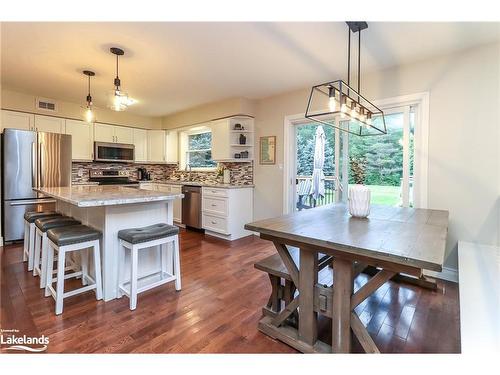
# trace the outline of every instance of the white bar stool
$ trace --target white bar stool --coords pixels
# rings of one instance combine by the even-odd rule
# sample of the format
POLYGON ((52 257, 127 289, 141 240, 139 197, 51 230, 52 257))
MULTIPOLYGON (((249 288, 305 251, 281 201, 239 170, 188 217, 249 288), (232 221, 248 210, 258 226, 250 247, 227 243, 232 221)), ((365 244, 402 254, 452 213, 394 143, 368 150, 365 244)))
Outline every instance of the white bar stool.
POLYGON ((58 213, 53 211, 47 211, 43 212, 26 212, 24 215, 24 232, 23 255, 23 262, 28 261, 28 271, 33 271, 34 255, 35 229, 35 220, 39 218, 52 216, 54 217, 62 215, 58 213))
MULTIPOLYGON (((46 284, 47 256, 48 247, 47 230, 65 226, 77 225, 81 224, 81 222, 70 217, 64 216, 56 217, 52 217, 48 217, 40 218, 35 220, 35 236, 34 255, 33 276, 40 275, 40 288, 44 288, 46 284)), ((71 261, 71 265, 65 268, 65 270, 73 269, 73 270, 77 271, 77 267, 75 263, 71 261)))
POLYGON ((69 226, 56 228, 47 230, 48 244, 47 269, 46 273, 47 279, 45 290, 45 296, 52 295, 56 302, 55 311, 56 315, 61 314, 63 310, 63 299, 95 289, 97 301, 102 299, 102 279, 101 274, 100 241, 101 233, 94 229, 84 225, 69 226), (66 275, 64 271, 65 257, 67 253, 73 251, 85 251, 86 255, 81 257, 82 261, 82 271, 66 275), (64 280, 73 277, 82 276, 82 284, 86 286, 64 293, 64 280), (90 247, 93 251, 93 255, 95 276, 95 280, 88 274, 88 255, 87 251, 90 247), (58 251, 58 261, 57 278, 52 277, 53 272, 54 252, 58 251), (53 288, 52 284, 55 280, 57 282, 56 289, 53 288), (87 285, 90 281, 91 285, 87 285))
POLYGON ((119 281, 118 290, 119 298, 124 294, 129 297, 129 304, 130 310, 135 310, 137 305, 137 294, 164 284, 170 282, 175 281, 175 288, 177 291, 181 290, 181 274, 180 265, 179 242, 178 235, 179 229, 175 226, 162 223, 145 227, 120 230, 117 234, 124 251, 120 258, 119 276, 124 266, 126 249, 131 250, 131 258, 130 281, 121 283, 119 281), (161 271, 139 277, 138 274, 138 250, 152 247, 160 245, 161 271), (155 281, 145 281, 155 275, 159 276, 159 280, 155 281), (172 244, 171 249, 168 249, 168 244, 172 244), (140 281, 144 281, 142 285, 138 286, 140 281))

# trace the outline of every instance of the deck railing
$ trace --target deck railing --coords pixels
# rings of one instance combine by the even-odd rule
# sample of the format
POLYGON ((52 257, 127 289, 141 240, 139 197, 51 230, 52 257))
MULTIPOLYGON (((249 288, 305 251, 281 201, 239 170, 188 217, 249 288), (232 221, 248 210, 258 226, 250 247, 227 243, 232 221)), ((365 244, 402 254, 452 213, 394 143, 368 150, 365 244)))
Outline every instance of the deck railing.
MULTIPOLYGON (((316 200, 309 194, 301 195, 297 194, 296 206, 298 210, 321 206, 335 202, 335 198, 336 180, 335 176, 325 176, 325 196, 321 197, 316 200)), ((309 180, 312 181, 312 176, 296 176, 297 192, 298 188, 301 182, 309 180)))

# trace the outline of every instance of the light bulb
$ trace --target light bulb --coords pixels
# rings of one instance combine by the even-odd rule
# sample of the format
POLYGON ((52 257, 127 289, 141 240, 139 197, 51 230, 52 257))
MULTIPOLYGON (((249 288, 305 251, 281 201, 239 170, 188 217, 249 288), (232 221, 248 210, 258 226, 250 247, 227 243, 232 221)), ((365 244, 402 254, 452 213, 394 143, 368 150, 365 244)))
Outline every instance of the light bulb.
POLYGON ((330 112, 335 112, 336 110, 336 101, 334 97, 330 97, 329 99, 329 103, 328 104, 330 112))
POLYGON ((343 114, 347 112, 347 106, 344 102, 341 106, 341 111, 343 114))
POLYGON ((86 122, 91 123, 94 121, 94 113, 90 107, 88 107, 85 112, 85 118, 86 122))
POLYGON ((357 108, 353 107, 350 112, 350 116, 355 119, 359 116, 358 115, 356 111, 356 109, 357 108))
POLYGON ((369 118, 367 118, 366 122, 368 125, 372 125, 372 120, 370 116, 369 118))

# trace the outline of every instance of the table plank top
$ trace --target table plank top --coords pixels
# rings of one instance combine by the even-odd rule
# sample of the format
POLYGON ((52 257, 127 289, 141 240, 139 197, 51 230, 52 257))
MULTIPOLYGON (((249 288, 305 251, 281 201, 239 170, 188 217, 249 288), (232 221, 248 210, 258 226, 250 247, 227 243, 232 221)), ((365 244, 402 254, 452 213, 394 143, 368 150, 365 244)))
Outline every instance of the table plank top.
POLYGON ((428 270, 441 271, 443 266, 448 226, 448 211, 442 210, 419 209, 372 205, 369 217, 365 219, 355 218, 349 215, 346 204, 331 204, 324 206, 301 211, 275 218, 267 219, 251 223, 245 225, 245 229, 257 232, 285 240, 296 241, 311 246, 319 246, 324 248, 405 265, 428 270))

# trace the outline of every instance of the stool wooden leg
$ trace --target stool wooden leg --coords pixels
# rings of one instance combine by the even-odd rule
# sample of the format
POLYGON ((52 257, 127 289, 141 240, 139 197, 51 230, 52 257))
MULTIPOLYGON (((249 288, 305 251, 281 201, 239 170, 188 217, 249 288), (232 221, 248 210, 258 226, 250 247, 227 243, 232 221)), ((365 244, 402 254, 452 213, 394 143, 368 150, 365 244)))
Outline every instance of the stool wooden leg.
POLYGON ((168 270, 168 265, 169 253, 168 244, 161 244, 160 247, 160 254, 161 274, 161 278, 163 278, 165 273, 169 273, 171 274, 168 270))
POLYGON ((166 272, 171 275, 174 275, 174 261, 175 243, 171 242, 166 244, 162 245, 165 249, 166 253, 166 257, 165 261, 166 267, 166 272))
POLYGON ((80 251, 80 256, 82 275, 82 285, 84 286, 88 284, 87 280, 88 272, 88 251, 89 250, 85 249, 80 251))
POLYGON ((138 249, 133 245, 131 252, 131 268, 130 291, 130 310, 135 310, 137 303, 137 294, 138 272, 138 249))
POLYGON ((94 249, 94 268, 95 272, 96 292, 96 299, 98 300, 102 300, 103 298, 102 280, 101 269, 100 245, 100 241, 96 240, 95 242, 94 249))
POLYGON ((46 233, 43 233, 41 243, 41 264, 40 268, 41 272, 40 279, 40 287, 41 289, 45 287, 47 280, 47 274, 48 244, 48 239, 46 233))
POLYGON ((56 315, 62 314, 63 309, 63 305, 64 283, 65 257, 64 246, 58 249, 58 264, 57 275, 56 298, 56 307, 55 311, 56 315))
POLYGON ((117 297, 119 298, 123 297, 123 293, 120 287, 123 286, 124 280, 124 275, 123 275, 125 268, 125 259, 127 254, 127 250, 123 244, 121 240, 119 241, 120 245, 120 254, 118 264, 118 284, 117 297))
POLYGON ((181 290, 181 275, 180 260, 179 243, 178 236, 176 236, 174 240, 173 252, 174 254, 174 274, 176 278, 175 281, 175 288, 177 291, 181 290))
POLYGON ((28 259, 28 271, 32 271, 33 270, 34 258, 34 251, 35 231, 35 226, 34 224, 30 224, 29 228, 29 232, 28 259))
POLYGON ((54 255, 54 251, 53 247, 49 243, 47 247, 47 267, 46 274, 45 293, 45 297, 47 297, 51 295, 51 293, 49 287, 51 287, 53 279, 53 271, 54 255))
POLYGON ((24 233, 23 252, 23 262, 24 262, 28 260, 28 255, 27 257, 29 246, 29 224, 26 220, 24 223, 24 233))
POLYGON ((40 236, 36 229, 35 228, 35 234, 34 255, 33 276, 37 276, 39 274, 38 270, 40 270, 40 261, 41 241, 41 234, 40 236))

